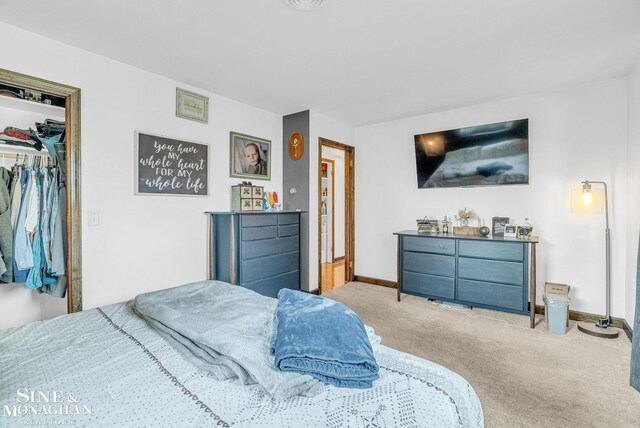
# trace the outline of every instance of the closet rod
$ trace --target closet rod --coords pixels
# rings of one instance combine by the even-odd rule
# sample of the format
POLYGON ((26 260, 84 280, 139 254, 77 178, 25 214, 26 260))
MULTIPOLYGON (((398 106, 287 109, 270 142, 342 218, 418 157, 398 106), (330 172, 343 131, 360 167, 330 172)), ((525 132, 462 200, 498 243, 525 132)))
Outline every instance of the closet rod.
POLYGON ((23 158, 27 156, 51 157, 48 153, 33 153, 25 154, 5 153, 1 153, 0 151, 0 159, 5 158, 10 159, 14 159, 23 158))

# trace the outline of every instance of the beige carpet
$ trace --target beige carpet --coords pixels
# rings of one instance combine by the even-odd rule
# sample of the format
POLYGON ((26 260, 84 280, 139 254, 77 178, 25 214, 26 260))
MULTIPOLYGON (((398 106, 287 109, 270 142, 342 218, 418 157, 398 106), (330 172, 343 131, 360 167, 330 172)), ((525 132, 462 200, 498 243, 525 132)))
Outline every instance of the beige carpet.
POLYGON ((572 321, 567 335, 557 335, 547 332, 543 317, 538 316, 536 329, 529 329, 529 317, 479 309, 460 309, 437 304, 416 296, 404 295, 401 302, 396 302, 396 290, 362 283, 351 283, 328 292, 324 296, 343 302, 361 316, 365 323, 374 327, 384 345, 425 358, 449 368, 466 378, 473 387, 481 400, 487 427, 640 427, 640 393, 628 386, 631 345, 623 331, 618 339, 598 339, 579 332, 572 321))

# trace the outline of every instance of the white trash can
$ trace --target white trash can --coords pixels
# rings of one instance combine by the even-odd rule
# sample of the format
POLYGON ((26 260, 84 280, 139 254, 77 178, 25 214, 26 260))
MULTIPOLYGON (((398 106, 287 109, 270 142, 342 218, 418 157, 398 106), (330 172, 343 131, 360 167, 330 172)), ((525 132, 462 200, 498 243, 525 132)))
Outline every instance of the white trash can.
POLYGON ((569 300, 568 295, 562 294, 557 294, 545 293, 543 296, 543 300, 545 304, 545 320, 549 331, 558 334, 566 334, 568 319, 568 312, 569 300))

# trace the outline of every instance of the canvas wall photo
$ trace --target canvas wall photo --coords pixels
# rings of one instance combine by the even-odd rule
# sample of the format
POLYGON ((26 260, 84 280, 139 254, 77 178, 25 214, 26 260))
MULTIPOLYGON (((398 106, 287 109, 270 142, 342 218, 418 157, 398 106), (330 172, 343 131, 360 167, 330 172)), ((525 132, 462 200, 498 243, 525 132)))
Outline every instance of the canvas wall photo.
POLYGON ((239 133, 231 132, 230 137, 230 176, 234 177, 269 180, 270 178, 270 151, 271 141, 239 133))
POLYGON ((512 184, 529 184, 528 119, 517 120, 462 128, 444 131, 414 135, 418 188, 431 188, 512 184))

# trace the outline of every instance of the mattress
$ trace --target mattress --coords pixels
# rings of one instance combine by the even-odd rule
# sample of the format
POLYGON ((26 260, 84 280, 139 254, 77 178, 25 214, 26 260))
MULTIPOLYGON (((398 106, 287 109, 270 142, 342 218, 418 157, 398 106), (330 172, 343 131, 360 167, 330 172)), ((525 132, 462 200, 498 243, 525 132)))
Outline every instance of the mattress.
POLYGON ((0 332, 0 427, 35 425, 122 427, 166 426, 171 427, 203 426, 276 427, 483 427, 483 414, 479 399, 468 382, 450 370, 426 360, 379 345, 375 351, 381 374, 370 389, 346 389, 325 385, 311 397, 300 396, 281 402, 273 402, 259 385, 242 385, 237 379, 216 381, 189 362, 132 310, 132 302, 127 302, 85 311, 0 332))

